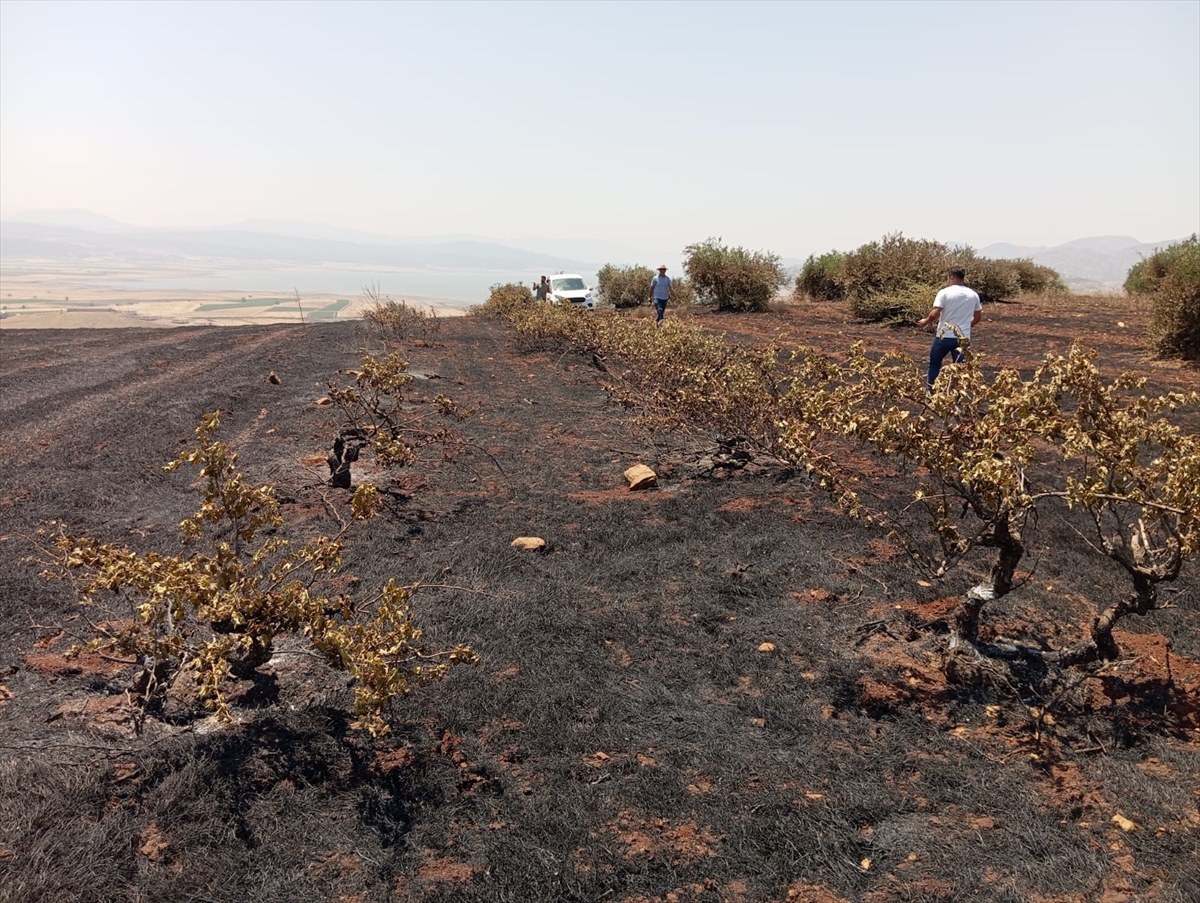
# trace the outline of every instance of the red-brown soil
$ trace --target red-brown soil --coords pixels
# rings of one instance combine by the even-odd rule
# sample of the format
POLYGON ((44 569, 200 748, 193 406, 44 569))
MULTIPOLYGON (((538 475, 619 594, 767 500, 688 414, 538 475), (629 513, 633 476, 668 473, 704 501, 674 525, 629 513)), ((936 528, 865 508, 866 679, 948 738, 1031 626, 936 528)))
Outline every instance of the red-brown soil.
MULTIPOLYGON (((143 550, 178 551, 177 525, 197 504, 190 476, 163 472, 207 410, 224 410, 222 433, 252 480, 276 484, 290 535, 333 534, 349 516, 349 495, 328 487, 323 459, 339 426, 324 383, 382 345, 363 325, 0 332, 0 901, 565 901, 785 903, 940 901, 1187 903, 1200 899, 1200 640, 1195 566, 1164 594, 1171 607, 1121 625, 1122 658, 1086 673, 1004 664, 948 681, 941 624, 989 565, 983 554, 938 581, 920 570, 894 541, 846 518, 800 477, 760 460, 740 471, 703 474, 696 438, 640 432, 602 390, 606 374, 569 353, 524 350, 498 322, 467 316, 402 349, 412 363, 414 411, 444 392, 472 411, 458 446, 391 473, 364 459, 354 473, 388 491, 382 517, 352 525, 337 591, 369 593, 390 578, 431 585, 414 597, 416 617, 434 644, 471 643, 482 661, 399 701, 390 714, 393 735, 375 742, 349 728, 350 688, 292 641, 234 695, 235 727, 193 718, 143 719, 127 692, 134 666, 95 655, 65 656, 93 622, 129 613, 80 607, 68 584, 44 579, 37 529, 55 525, 143 550), (627 492, 622 473, 639 461, 658 471, 657 489, 627 492), (544 537, 542 552, 511 549, 515 536, 544 537)), ((1140 370, 1151 392, 1200 388, 1200 373, 1142 353, 1145 317, 1127 301, 1079 300, 989 306, 975 344, 991 365, 1031 369, 1047 350, 1064 351, 1075 337, 1100 350, 1103 371, 1140 370)), ((1126 591, 1119 572, 1081 543, 1069 522, 1047 518, 1019 589, 985 611, 983 631, 1058 647, 1080 638, 1092 613, 1126 591)), ((784 339, 833 351, 854 341, 923 358, 928 336, 856 323, 837 305, 797 305, 754 317, 694 316, 740 343, 784 339)))

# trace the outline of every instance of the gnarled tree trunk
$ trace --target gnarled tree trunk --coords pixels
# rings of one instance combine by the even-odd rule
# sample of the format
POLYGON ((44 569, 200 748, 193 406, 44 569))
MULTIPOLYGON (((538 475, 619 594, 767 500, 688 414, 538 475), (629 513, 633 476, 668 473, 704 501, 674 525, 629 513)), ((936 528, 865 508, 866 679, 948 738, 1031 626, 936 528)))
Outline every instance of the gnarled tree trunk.
POLYGON ((990 582, 976 586, 969 590, 953 618, 953 646, 962 641, 974 643, 978 635, 979 620, 983 609, 987 602, 1002 597, 1011 591, 1016 569, 1025 551, 1020 530, 1013 515, 1009 514, 998 519, 988 544, 998 549, 997 559, 992 569, 990 582))

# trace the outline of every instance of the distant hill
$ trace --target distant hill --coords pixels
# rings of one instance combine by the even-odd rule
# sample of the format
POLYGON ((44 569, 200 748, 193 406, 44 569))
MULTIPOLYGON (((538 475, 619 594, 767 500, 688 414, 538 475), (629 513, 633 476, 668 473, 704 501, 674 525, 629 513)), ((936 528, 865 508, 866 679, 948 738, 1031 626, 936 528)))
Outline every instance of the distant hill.
MULTIPOLYGON (((201 260, 217 268, 285 265, 400 269, 425 272, 470 271, 508 280, 514 273, 532 279, 539 273, 564 271, 592 274, 604 263, 679 266, 676 254, 656 257, 608 240, 529 237, 508 244, 473 235, 413 236, 401 238, 313 223, 253 219, 230 225, 196 229, 139 227, 85 209, 30 210, 0 222, 0 257, 6 260, 31 259, 67 264, 101 260, 156 266, 201 260)), ((1052 247, 997 243, 978 249, 979 254, 995 258, 1027 258, 1057 270, 1071 288, 1081 291, 1119 291, 1131 265, 1178 239, 1147 243, 1129 236, 1097 236, 1079 239, 1052 247)), ((794 277, 804 259, 784 257, 783 264, 794 277)))
POLYGON ((572 271, 587 272, 594 262, 476 240, 458 240, 427 242, 399 242, 380 237, 375 241, 312 237, 324 230, 326 235, 347 234, 344 230, 290 223, 290 235, 247 228, 221 227, 202 229, 152 229, 130 226, 83 211, 30 212, 38 220, 0 220, 0 255, 7 259, 28 258, 63 261, 102 258, 161 265, 175 261, 202 259, 244 266, 252 263, 293 264, 309 266, 349 265, 367 267, 518 272, 572 271))
POLYGON ((1057 246, 1024 246, 1006 243, 993 244, 977 250, 983 256, 1005 259, 1026 258, 1057 270, 1071 289, 1087 291, 1111 291, 1120 290, 1131 267, 1155 251, 1179 240, 1175 239, 1149 243, 1127 236, 1097 236, 1074 240, 1057 246))
POLYGON ((110 217, 87 210, 79 209, 46 209, 44 210, 28 210, 15 217, 9 218, 15 221, 27 222, 89 231, 99 233, 111 233, 136 231, 138 227, 123 223, 110 217))
POLYGON ((403 238, 313 223, 289 221, 282 221, 256 218, 244 220, 238 223, 213 227, 218 231, 238 231, 271 234, 286 237, 373 244, 405 243, 403 238))

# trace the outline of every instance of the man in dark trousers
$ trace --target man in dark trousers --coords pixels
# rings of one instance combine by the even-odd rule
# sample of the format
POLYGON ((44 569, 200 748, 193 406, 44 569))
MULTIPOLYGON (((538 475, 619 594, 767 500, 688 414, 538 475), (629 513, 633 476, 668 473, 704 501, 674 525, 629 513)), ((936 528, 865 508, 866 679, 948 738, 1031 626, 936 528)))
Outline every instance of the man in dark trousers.
POLYGON ((937 293, 931 312, 917 324, 922 328, 936 326, 934 340, 931 347, 927 379, 928 387, 931 392, 946 355, 950 354, 953 363, 960 363, 965 359, 964 348, 970 343, 971 329, 981 320, 982 310, 980 299, 977 293, 965 285, 965 270, 959 266, 948 269, 948 285, 937 293))
POLYGON ((658 268, 658 275, 651 280, 650 295, 656 310, 656 322, 661 323, 664 318, 665 310, 670 297, 671 279, 666 275, 667 267, 663 265, 658 268))

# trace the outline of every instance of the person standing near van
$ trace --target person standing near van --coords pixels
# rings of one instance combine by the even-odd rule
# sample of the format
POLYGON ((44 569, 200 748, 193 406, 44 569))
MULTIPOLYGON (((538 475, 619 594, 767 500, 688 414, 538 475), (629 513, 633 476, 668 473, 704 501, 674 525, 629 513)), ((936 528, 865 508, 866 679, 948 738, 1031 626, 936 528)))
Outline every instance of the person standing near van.
POLYGON ((542 275, 539 283, 535 285, 535 300, 540 301, 546 301, 549 291, 549 283, 547 277, 542 275))
POLYGON ((656 310, 656 322, 663 322, 666 307, 670 298, 671 280, 666 274, 668 268, 663 265, 658 268, 658 275, 652 278, 650 289, 650 296, 656 310))
POLYGON ((964 349, 970 342, 972 327, 979 323, 982 315, 982 307, 978 294, 965 285, 965 270, 961 267, 952 267, 947 271, 948 285, 938 292, 928 315, 918 322, 918 326, 925 328, 936 324, 935 337, 931 346, 927 382, 930 393, 945 358, 948 353, 955 364, 965 361, 964 349))

